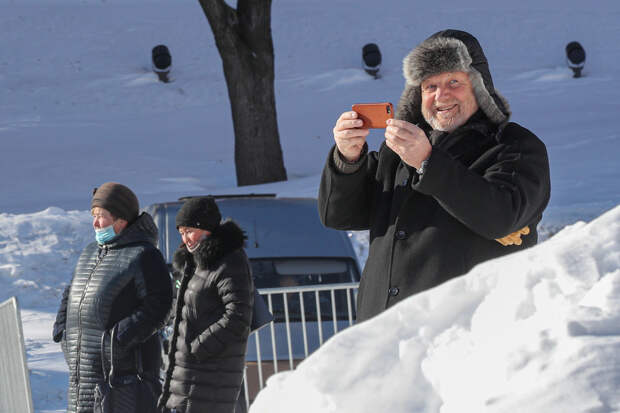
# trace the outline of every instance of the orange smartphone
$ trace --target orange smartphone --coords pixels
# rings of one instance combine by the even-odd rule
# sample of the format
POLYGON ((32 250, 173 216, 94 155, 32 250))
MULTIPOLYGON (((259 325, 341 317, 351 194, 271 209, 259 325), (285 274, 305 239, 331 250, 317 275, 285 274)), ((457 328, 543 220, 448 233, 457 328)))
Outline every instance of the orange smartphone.
POLYGON ((364 124, 362 128, 386 128, 386 121, 394 117, 393 105, 389 102, 382 102, 378 103, 361 103, 352 105, 352 110, 358 113, 359 118, 363 120, 364 124))

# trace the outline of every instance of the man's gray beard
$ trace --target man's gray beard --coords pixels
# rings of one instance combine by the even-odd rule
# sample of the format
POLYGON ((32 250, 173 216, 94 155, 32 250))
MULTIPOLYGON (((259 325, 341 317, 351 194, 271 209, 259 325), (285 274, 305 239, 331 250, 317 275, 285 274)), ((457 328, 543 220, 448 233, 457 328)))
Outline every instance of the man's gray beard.
MULTIPOLYGON (((448 129, 439 125, 435 120, 435 117, 431 116, 429 118, 425 112, 426 111, 422 111, 422 115, 425 120, 432 128, 434 130, 445 132, 450 132, 457 128, 452 128, 448 129)), ((455 117, 451 117, 449 122, 448 125, 452 125, 455 121, 455 117)))

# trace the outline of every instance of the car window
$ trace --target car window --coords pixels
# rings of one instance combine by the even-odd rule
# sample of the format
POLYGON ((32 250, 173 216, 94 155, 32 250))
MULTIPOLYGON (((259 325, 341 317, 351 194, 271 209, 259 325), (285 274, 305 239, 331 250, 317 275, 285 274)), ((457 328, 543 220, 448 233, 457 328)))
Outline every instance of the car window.
POLYGON ((315 273, 333 274, 344 273, 347 271, 347 266, 346 262, 342 260, 320 259, 306 259, 284 260, 285 259, 274 261, 276 273, 280 275, 303 275, 315 273))
MULTIPOLYGON (((255 259, 251 260, 256 289, 304 286, 329 286, 334 284, 349 283, 360 281, 354 262, 349 259, 316 259, 301 258, 297 259, 255 259)), ((349 290, 349 300, 347 300, 347 292, 343 290, 330 291, 332 290, 321 291, 283 293, 271 295, 272 312, 276 321, 284 321, 284 300, 286 299, 289 315, 289 321, 301 321, 302 306, 301 301, 303 296, 303 306, 306 321, 317 321, 319 316, 317 310, 317 294, 320 308, 320 316, 323 321, 334 320, 334 311, 338 320, 349 319, 349 305, 354 313, 353 293, 349 290)))
POLYGON ((313 259, 305 258, 291 259, 289 258, 285 259, 271 258, 269 259, 252 259, 251 262, 256 288, 269 288, 299 286, 317 285, 339 283, 355 282, 359 281, 355 267, 351 259, 325 259, 321 258, 313 259))

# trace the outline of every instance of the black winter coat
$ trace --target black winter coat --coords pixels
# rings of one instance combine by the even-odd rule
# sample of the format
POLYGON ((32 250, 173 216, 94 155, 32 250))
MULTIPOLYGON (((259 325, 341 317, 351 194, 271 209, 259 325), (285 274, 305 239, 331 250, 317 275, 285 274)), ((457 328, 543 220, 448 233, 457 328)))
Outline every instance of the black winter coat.
POLYGON ((415 169, 407 165, 384 143, 378 152, 370 153, 360 160, 363 166, 353 174, 342 174, 333 163, 333 148, 323 172, 319 195, 319 214, 324 225, 343 230, 370 230, 369 254, 360 283, 358 298, 357 320, 363 322, 411 295, 428 289, 467 272, 478 263, 534 245, 537 241, 536 227, 550 198, 550 180, 546 147, 533 133, 515 123, 507 123, 501 132, 478 111, 467 123, 450 134, 434 131, 429 134, 433 148, 425 173, 420 177, 415 169), (527 225, 531 234, 522 237, 523 244, 504 247, 495 241, 527 225))
POLYGON ((175 311, 174 331, 170 341, 169 361, 159 407, 175 408, 182 413, 232 413, 239 395, 243 374, 246 349, 252 315, 254 289, 249 261, 243 249, 245 237, 243 231, 231 220, 220 225, 192 254, 182 245, 175 253, 173 260, 173 271, 182 273, 175 311))
MULTIPOLYGON (((54 327, 54 341, 60 342, 69 367, 68 412, 92 413, 94 402, 94 389, 96 382, 103 379, 101 354, 103 333, 117 326, 115 366, 118 376, 136 373, 135 350, 140 347, 144 372, 156 377, 161 366, 161 344, 157 330, 161 328, 171 305, 172 289, 169 272, 161 254, 155 246, 157 229, 150 215, 143 213, 139 218, 108 243, 100 246, 95 242, 86 247, 79 258, 71 283, 65 291, 54 327)), ((104 345, 105 363, 109 369, 109 341, 104 345)), ((153 389, 158 392, 157 386, 153 389)))

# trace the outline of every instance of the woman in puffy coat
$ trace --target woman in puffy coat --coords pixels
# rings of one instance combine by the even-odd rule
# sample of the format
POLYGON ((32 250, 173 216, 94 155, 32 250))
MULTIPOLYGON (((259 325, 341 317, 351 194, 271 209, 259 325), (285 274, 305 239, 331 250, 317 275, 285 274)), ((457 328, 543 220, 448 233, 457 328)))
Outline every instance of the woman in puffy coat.
POLYGON ((170 340, 169 360, 159 406, 180 413, 208 412, 213 413, 233 413, 239 395, 243 374, 247 341, 250 330, 254 297, 254 290, 249 261, 243 249, 246 237, 240 227, 232 221, 221 222, 221 215, 213 197, 190 198, 181 208, 176 218, 176 225, 184 242, 175 253, 173 260, 173 268, 181 277, 174 317, 174 331, 170 340))
POLYGON ((147 384, 151 390, 148 399, 134 395, 122 401, 126 407, 139 405, 142 412, 151 411, 155 408, 160 389, 157 379, 161 364, 161 345, 157 331, 163 324, 172 302, 172 289, 170 277, 163 257, 156 247, 157 229, 150 215, 146 213, 139 214, 139 205, 135 194, 127 187, 117 183, 107 182, 95 190, 91 204, 96 241, 85 247, 77 263, 71 283, 65 290, 54 326, 53 341, 60 342, 69 367, 68 412, 88 413, 93 412, 95 400, 95 384, 103 381, 102 353, 107 370, 110 366, 110 345, 114 343, 116 376, 135 376, 141 363, 145 378, 150 377, 147 384))

